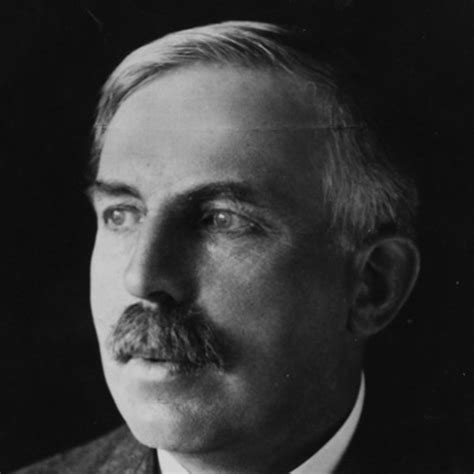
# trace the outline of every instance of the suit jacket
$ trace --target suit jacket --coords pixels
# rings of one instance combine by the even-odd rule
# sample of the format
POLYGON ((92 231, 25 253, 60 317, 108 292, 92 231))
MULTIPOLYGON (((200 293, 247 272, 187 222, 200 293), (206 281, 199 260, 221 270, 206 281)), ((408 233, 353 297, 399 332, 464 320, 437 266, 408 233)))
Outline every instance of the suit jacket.
MULTIPOLYGON (((368 389, 366 401, 360 422, 353 439, 337 470, 338 474, 462 474, 473 473, 472 449, 467 433, 459 425, 424 419, 417 421, 412 419, 401 417, 399 413, 391 413, 387 406, 379 410, 368 389)), ((58 455, 17 472, 21 474, 160 474, 156 452, 138 443, 130 433, 128 428, 124 426, 86 445, 58 455)), ((378 396, 373 392, 373 398, 378 396)))

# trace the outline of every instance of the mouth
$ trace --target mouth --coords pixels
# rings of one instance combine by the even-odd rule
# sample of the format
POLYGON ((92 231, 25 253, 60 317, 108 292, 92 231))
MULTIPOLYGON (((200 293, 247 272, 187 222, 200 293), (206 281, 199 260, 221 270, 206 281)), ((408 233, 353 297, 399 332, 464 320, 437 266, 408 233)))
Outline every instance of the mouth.
POLYGON ((133 380, 156 384, 157 383, 179 383, 186 381, 194 380, 202 375, 209 366, 198 366, 189 362, 188 360, 179 360, 167 358, 144 356, 137 356, 135 355, 126 362, 120 364, 125 373, 133 380))
POLYGON ((172 357, 171 356, 153 352, 135 352, 128 354, 122 358, 121 362, 126 363, 133 360, 141 360, 156 363, 174 362, 177 363, 184 362, 184 358, 180 358, 172 357))
POLYGON ((154 363, 168 363, 166 362, 173 363, 179 363, 179 361, 175 361, 170 359, 168 359, 152 356, 136 356, 132 358, 139 359, 141 359, 147 362, 154 363))
POLYGON ((172 357, 163 354, 158 351, 147 351, 145 352, 137 352, 128 355, 123 362, 126 363, 133 360, 137 360, 153 364, 165 364, 188 365, 193 365, 189 360, 185 358, 180 358, 172 357))
POLYGON ((205 368, 205 366, 195 364, 187 359, 177 359, 161 357, 156 355, 144 354, 137 354, 130 357, 124 364, 125 365, 140 367, 149 370, 159 369, 163 370, 164 369, 173 374, 195 373, 205 368))

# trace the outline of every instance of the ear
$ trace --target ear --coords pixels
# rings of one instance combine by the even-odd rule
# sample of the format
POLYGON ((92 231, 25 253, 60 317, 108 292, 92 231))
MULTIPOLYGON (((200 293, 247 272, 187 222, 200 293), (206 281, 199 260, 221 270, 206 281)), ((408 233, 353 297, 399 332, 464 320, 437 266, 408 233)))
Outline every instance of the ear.
POLYGON ((349 329, 357 337, 368 337, 380 331, 392 321, 410 294, 416 281, 419 272, 420 260, 418 249, 410 239, 401 237, 391 237, 381 239, 358 251, 354 258, 355 282, 349 319, 349 329))

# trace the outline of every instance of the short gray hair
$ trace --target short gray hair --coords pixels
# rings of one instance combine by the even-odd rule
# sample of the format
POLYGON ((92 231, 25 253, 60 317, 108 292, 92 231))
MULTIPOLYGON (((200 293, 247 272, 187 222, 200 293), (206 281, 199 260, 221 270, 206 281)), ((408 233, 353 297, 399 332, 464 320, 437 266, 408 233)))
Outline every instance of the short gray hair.
POLYGON ((414 233, 414 220, 418 203, 416 187, 408 174, 400 169, 381 144, 356 98, 345 65, 349 63, 341 56, 332 52, 319 41, 310 41, 306 31, 266 23, 234 21, 198 27, 169 34, 136 50, 126 57, 110 76, 103 88, 94 129, 94 139, 91 166, 96 174, 106 130, 119 107, 133 92, 168 71, 197 63, 226 65, 283 72, 316 84, 318 89, 329 93, 314 105, 324 110, 325 122, 323 126, 332 138, 327 141, 328 157, 322 165, 323 170, 321 184, 329 219, 328 229, 342 248, 350 251, 379 236, 387 234, 412 237, 414 233))

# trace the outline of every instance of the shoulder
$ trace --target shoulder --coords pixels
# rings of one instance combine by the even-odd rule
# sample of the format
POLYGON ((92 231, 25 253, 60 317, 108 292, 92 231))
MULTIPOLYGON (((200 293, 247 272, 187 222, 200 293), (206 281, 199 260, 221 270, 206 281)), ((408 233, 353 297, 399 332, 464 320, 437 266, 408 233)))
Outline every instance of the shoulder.
POLYGON ((129 466, 132 472, 137 471, 139 466, 145 463, 150 454, 151 450, 139 444, 133 437, 127 427, 124 426, 93 441, 24 468, 16 472, 16 474, 74 474, 126 472, 125 465, 129 466))

